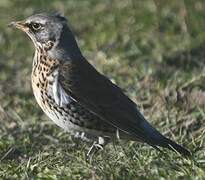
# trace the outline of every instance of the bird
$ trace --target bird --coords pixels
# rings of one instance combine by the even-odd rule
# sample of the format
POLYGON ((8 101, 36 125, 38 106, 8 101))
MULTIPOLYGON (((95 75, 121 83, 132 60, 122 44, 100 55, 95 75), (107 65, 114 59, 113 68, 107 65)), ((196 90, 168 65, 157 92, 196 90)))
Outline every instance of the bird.
POLYGON ((163 135, 149 123, 139 110, 135 102, 131 100, 128 96, 124 94, 123 90, 94 68, 83 55, 68 24, 67 18, 59 13, 38 13, 30 16, 23 20, 10 22, 10 26, 17 28, 26 33, 33 42, 35 49, 32 66, 31 81, 33 93, 37 102, 41 108, 50 119, 60 127, 72 135, 92 144, 87 154, 88 159, 110 142, 120 139, 124 139, 128 141, 137 141, 145 143, 162 152, 161 148, 166 148, 177 152, 183 156, 191 156, 191 152, 187 149, 168 138, 163 135))

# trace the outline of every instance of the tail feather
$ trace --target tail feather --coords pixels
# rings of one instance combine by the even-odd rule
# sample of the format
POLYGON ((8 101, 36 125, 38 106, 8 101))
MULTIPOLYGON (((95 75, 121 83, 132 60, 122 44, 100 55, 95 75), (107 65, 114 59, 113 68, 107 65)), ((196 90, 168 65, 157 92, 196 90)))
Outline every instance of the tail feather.
POLYGON ((157 150, 161 152, 163 152, 162 150, 157 147, 159 146, 165 148, 167 148, 175 152, 177 152, 184 156, 189 157, 192 155, 190 151, 182 146, 169 139, 165 137, 163 137, 164 139, 157 143, 152 144, 154 143, 152 142, 153 143, 147 142, 150 146, 151 146, 157 150))
POLYGON ((176 151, 184 156, 191 156, 191 152, 185 148, 171 140, 167 138, 165 138, 164 143, 165 141, 164 146, 164 147, 170 149, 174 151, 176 151))
POLYGON ((150 125, 147 121, 143 121, 143 124, 142 122, 141 127, 144 131, 144 141, 146 142, 153 147, 158 150, 160 149, 156 146, 159 146, 170 149, 171 150, 176 152, 176 151, 184 156, 191 156, 191 152, 185 148, 171 140, 165 137, 158 131, 150 125))

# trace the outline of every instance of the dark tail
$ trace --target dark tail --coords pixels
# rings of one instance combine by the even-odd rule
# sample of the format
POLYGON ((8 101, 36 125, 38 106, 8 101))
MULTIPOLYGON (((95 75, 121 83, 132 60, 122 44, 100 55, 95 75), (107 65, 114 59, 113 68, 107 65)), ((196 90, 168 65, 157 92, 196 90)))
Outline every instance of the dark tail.
POLYGON ((146 142, 153 147, 158 150, 161 150, 157 147, 159 146, 170 149, 171 150, 179 153, 184 156, 190 156, 192 155, 190 151, 180 145, 169 139, 165 137, 159 132, 154 128, 146 121, 143 121, 142 125, 141 123, 141 127, 144 131, 144 135, 147 135, 145 136, 144 137, 144 141, 146 142))
POLYGON ((166 148, 167 148, 171 150, 176 151, 182 155, 185 156, 190 156, 192 155, 190 151, 180 145, 169 139, 165 137, 164 136, 164 141, 162 142, 165 142, 159 145, 166 148))

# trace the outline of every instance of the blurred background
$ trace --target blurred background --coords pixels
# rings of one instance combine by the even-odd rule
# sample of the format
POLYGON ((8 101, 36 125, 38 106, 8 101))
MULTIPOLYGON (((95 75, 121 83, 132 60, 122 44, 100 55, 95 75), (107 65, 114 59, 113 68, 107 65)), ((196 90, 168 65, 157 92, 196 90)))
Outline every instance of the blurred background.
POLYGON ((80 179, 130 179, 139 178, 150 179, 205 178, 205 150, 204 146, 205 108, 205 4, 205 0, 174 0, 170 1, 156 0, 64 0, 60 1, 56 0, 0 0, 0 7, 0 147, 0 178, 5 179, 19 179, 44 178, 57 179, 61 178, 80 179), (96 68, 125 90, 126 94, 138 104, 140 109, 153 125, 164 134, 187 147, 194 153, 193 160, 184 159, 175 153, 164 150, 165 156, 144 144, 129 142, 120 142, 118 146, 111 144, 95 157, 91 165, 85 162, 85 154, 89 145, 75 139, 52 123, 43 113, 38 106, 31 91, 30 79, 32 60, 34 49, 33 45, 29 38, 21 32, 7 27, 8 22, 24 19, 33 13, 46 12, 61 12, 66 16, 84 55, 96 68))

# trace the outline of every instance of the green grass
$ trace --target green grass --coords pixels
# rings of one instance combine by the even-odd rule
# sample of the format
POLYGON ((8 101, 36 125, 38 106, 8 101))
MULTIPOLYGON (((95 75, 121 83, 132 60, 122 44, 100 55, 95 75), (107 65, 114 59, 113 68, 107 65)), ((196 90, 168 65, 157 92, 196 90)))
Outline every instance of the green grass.
POLYGON ((205 2, 201 0, 174 0, 170 1, 154 0, 139 1, 135 0, 68 0, 60 1, 54 0, 34 1, 1 0, 0 5, 0 127, 0 179, 7 179, 127 179, 205 179, 205 150, 204 146, 205 134, 205 73, 205 20, 205 2), (70 23, 85 57, 100 71, 106 75, 124 89, 126 93, 138 104, 140 109, 153 125, 164 134, 187 147, 193 152, 193 159, 184 159, 177 154, 166 150, 164 155, 144 144, 133 142, 120 142, 118 146, 111 144, 96 156, 91 165, 85 161, 85 154, 90 145, 75 139, 52 123, 43 113, 38 106, 33 96, 30 85, 30 78, 32 59, 34 48, 30 40, 21 32, 8 28, 7 25, 10 21, 22 19, 36 12, 49 11, 57 11, 64 12, 70 23))

